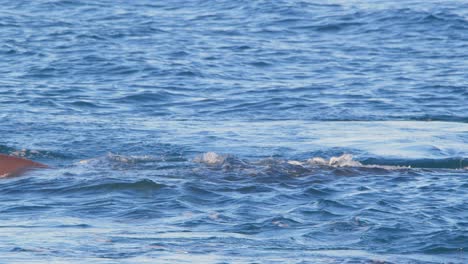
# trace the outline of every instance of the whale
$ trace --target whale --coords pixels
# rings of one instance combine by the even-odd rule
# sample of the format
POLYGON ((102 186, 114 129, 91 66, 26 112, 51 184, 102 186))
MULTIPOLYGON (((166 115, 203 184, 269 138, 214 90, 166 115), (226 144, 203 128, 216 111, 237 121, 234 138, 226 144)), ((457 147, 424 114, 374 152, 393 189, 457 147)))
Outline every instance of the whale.
POLYGON ((3 154, 0 154, 0 178, 5 177, 9 177, 18 176, 26 172, 34 169, 43 168, 47 168, 48 166, 37 162, 22 158, 3 154))

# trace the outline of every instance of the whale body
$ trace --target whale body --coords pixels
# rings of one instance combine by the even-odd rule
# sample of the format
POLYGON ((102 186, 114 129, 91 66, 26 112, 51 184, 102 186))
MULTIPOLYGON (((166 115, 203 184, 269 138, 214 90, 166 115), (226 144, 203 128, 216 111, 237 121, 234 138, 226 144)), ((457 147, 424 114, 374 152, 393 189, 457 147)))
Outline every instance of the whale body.
POLYGON ((37 168, 47 168, 47 166, 43 164, 22 158, 0 154, 0 177, 6 177, 17 176, 29 170, 37 168))

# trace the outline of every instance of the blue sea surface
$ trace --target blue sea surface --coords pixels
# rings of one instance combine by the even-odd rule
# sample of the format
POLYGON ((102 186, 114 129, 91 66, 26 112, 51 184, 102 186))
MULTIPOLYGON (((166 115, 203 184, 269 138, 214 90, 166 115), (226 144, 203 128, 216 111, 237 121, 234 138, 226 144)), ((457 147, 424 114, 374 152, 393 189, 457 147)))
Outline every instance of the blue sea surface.
POLYGON ((47 164, 52 168, 32 171, 20 177, 0 179, 0 263, 416 263, 468 263, 468 1, 403 0, 329 0, 237 0, 179 0, 161 1, 139 0, 64 0, 0 1, 0 153, 23 157, 47 164))

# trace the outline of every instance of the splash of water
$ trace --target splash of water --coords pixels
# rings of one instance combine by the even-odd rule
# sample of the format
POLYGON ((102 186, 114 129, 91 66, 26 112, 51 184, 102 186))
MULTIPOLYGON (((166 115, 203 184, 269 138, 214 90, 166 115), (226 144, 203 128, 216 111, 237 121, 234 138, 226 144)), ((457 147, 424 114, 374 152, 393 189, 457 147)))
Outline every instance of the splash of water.
POLYGON ((218 154, 214 152, 208 152, 199 156, 194 159, 194 162, 203 163, 209 165, 219 165, 223 164, 226 160, 227 156, 218 154))

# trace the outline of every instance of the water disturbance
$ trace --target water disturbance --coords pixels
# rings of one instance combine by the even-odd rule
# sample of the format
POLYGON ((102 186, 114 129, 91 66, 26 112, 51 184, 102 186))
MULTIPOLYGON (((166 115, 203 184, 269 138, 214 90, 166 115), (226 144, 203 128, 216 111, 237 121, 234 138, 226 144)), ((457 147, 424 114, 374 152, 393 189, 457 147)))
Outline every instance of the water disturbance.
POLYGON ((0 178, 0 263, 398 263, 468 263, 468 4, 464 1, 407 0, 401 1, 309 1, 305 0, 251 1, 185 1, 75 0, 0 1, 0 153, 31 159, 49 165, 49 169, 31 171, 21 177, 0 178))

